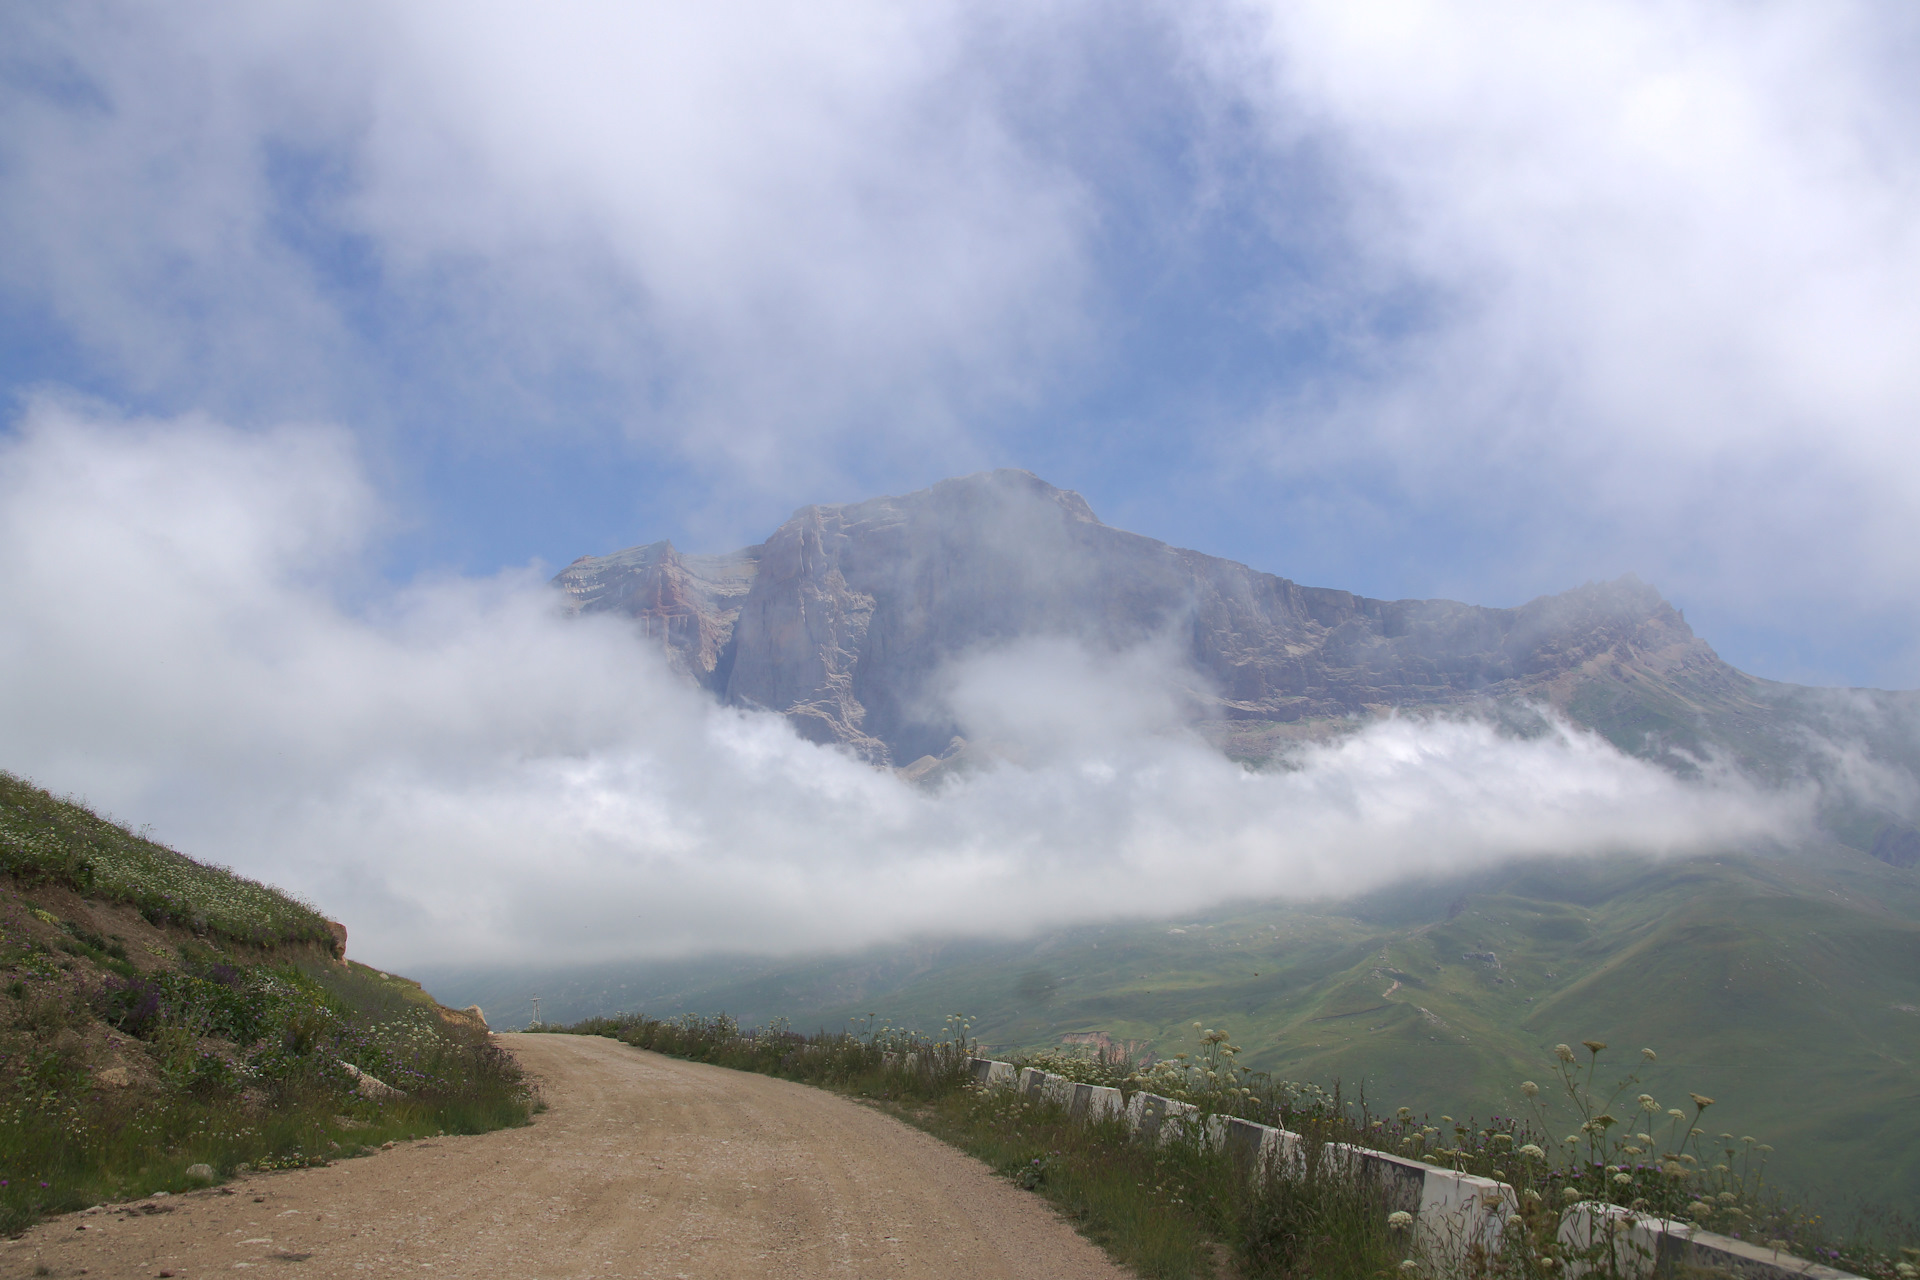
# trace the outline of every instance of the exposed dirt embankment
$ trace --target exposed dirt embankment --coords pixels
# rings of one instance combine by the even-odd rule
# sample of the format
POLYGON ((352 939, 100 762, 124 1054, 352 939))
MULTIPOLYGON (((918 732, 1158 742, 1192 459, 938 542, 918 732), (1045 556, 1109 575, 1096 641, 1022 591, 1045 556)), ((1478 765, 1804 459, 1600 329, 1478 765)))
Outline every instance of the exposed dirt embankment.
POLYGON ((530 1128, 413 1143, 372 1158, 243 1180, 230 1187, 142 1203, 163 1212, 97 1210, 49 1221, 0 1248, 0 1276, 201 1275, 251 1263, 299 1262, 303 1277, 354 1276, 431 1268, 438 1274, 594 1277, 952 1277, 1118 1278, 1125 1275, 1042 1204, 933 1138, 838 1096, 780 1080, 663 1058, 603 1039, 554 1035, 501 1037, 539 1082, 550 1107, 530 1128))

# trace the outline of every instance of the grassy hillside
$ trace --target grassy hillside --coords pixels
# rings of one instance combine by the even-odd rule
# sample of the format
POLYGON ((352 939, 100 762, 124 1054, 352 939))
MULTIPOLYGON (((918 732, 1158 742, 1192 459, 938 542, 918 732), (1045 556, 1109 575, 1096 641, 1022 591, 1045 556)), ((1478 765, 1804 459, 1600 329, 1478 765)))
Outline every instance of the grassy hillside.
POLYGON ((1364 899, 1311 908, 1250 905, 1198 918, 1072 930, 1018 943, 925 944, 778 967, 741 961, 529 975, 442 975, 443 989, 491 1001, 517 1021, 536 990, 552 1022, 628 1008, 659 1015, 727 1010, 749 1023, 784 1016, 802 1028, 843 1026, 870 1013, 904 1027, 932 1028, 963 1010, 985 1043, 1016 1052, 1094 1036, 1162 1055, 1187 1047, 1193 1020, 1230 1029, 1249 1066, 1294 1079, 1346 1082, 1378 1106, 1459 1115, 1519 1114, 1518 1082, 1541 1077, 1554 1044, 1592 1039, 1659 1052, 1646 1086, 1664 1105, 1693 1091, 1719 1099, 1712 1116, 1721 1127, 1774 1145, 1773 1176, 1826 1203, 1920 1204, 1920 876, 1845 850, 1803 851, 1796 862, 1733 855, 1661 864, 1629 859, 1537 862, 1467 879, 1409 885, 1364 899))
POLYGON ((178 924, 197 934, 229 942, 259 946, 331 942, 326 919, 310 905, 222 868, 203 864, 6 773, 0 772, 0 872, 26 884, 55 883, 99 901, 131 905, 155 925, 178 924))
POLYGON ((532 1098, 478 1019, 440 1006, 417 984, 338 958, 328 923, 315 909, 272 889, 166 848, 0 772, 0 1180, 0 1231, 15 1230, 43 1214, 214 1181, 242 1167, 288 1167, 368 1152, 393 1139, 447 1131, 477 1131, 526 1120, 532 1098))

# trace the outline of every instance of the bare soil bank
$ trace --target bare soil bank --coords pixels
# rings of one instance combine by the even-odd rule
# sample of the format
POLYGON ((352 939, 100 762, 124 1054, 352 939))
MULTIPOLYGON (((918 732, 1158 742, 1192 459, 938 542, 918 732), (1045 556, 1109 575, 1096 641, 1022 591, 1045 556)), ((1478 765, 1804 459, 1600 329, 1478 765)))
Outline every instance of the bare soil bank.
POLYGON ((373 1158, 237 1181, 229 1187, 52 1219, 0 1248, 0 1276, 204 1276, 254 1265, 314 1278, 430 1271, 447 1276, 611 1277, 1021 1277, 1105 1280, 1126 1275, 1042 1203, 923 1133, 840 1097, 789 1082, 668 1059, 599 1038, 554 1035, 501 1037, 540 1085, 550 1108, 530 1128, 413 1143, 373 1158))

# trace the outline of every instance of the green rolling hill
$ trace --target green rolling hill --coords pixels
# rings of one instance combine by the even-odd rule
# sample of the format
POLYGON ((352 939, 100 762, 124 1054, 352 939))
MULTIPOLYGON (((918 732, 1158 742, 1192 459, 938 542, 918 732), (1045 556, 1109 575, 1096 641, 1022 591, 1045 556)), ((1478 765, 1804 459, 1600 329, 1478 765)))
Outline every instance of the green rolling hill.
POLYGON ((932 942, 785 965, 737 960, 544 974, 435 975, 436 985, 520 1019, 535 989, 550 1021, 627 1008, 659 1015, 726 1010, 749 1022, 785 1017, 806 1029, 877 1018, 929 1030, 951 1012, 969 1012, 984 1043, 1007 1052, 1096 1039, 1164 1056, 1190 1046, 1192 1021, 1229 1028, 1251 1068, 1364 1092, 1370 1105, 1456 1115, 1523 1114, 1518 1082, 1546 1079, 1554 1043, 1596 1038, 1615 1047, 1602 1061, 1632 1069, 1643 1045, 1660 1053, 1641 1085, 1668 1106, 1694 1091, 1716 1098, 1709 1130, 1753 1135, 1774 1146, 1773 1177, 1819 1202, 1920 1203, 1920 876, 1836 845, 1787 860, 1739 854, 1664 863, 1630 859, 1534 862, 1462 879, 1407 885, 1354 901, 1305 907, 1244 904, 1197 918, 1088 927, 1015 942, 932 942))

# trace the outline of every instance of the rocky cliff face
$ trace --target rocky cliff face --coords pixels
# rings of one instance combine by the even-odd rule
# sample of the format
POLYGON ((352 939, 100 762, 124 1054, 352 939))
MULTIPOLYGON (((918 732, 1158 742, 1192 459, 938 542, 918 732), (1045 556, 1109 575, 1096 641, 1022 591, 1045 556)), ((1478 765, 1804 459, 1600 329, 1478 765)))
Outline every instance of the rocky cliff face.
POLYGON ((611 612, 633 617, 640 622, 643 637, 662 646, 674 665, 703 684, 714 684, 714 673, 731 636, 735 617, 757 574, 759 547, 724 555, 682 555, 665 541, 614 553, 605 557, 581 556, 552 580, 568 597, 574 612, 611 612))
POLYGON ((779 709, 814 741, 846 743, 874 761, 904 763, 945 749, 957 730, 926 703, 927 682, 945 662, 980 646, 1033 635, 1069 635, 1115 649, 1169 636, 1192 664, 1208 718, 1251 727, 1529 692, 1567 705, 1591 682, 1623 688, 1653 682, 1681 699, 1758 703, 1758 683, 1726 666, 1653 589, 1631 577, 1501 610, 1443 601, 1382 601, 1310 586, 1103 525, 1080 496, 1018 471, 998 471, 947 481, 908 496, 801 509, 761 545, 722 556, 684 556, 665 543, 577 561, 555 579, 579 610, 624 612, 683 669, 730 703, 779 709))

